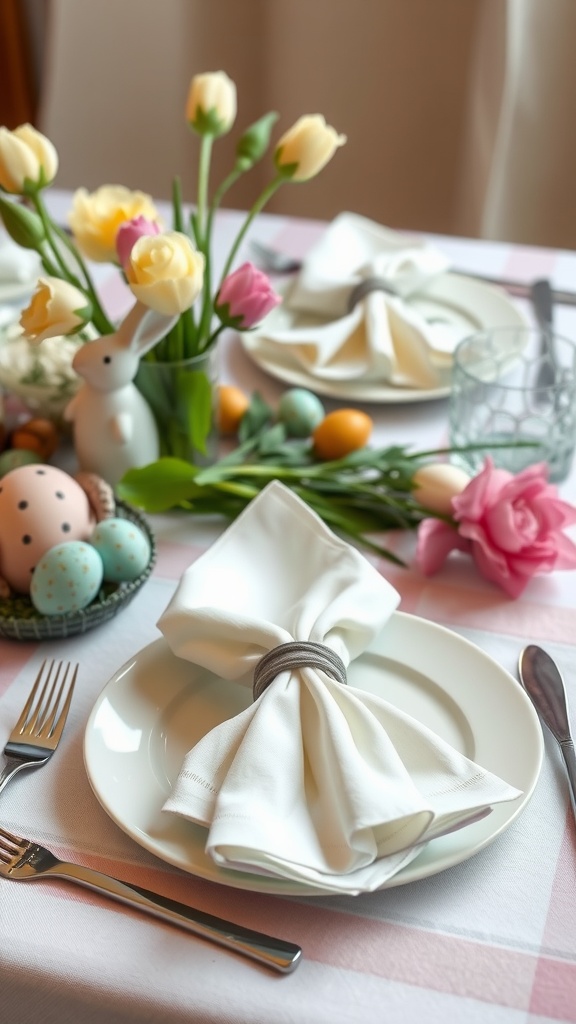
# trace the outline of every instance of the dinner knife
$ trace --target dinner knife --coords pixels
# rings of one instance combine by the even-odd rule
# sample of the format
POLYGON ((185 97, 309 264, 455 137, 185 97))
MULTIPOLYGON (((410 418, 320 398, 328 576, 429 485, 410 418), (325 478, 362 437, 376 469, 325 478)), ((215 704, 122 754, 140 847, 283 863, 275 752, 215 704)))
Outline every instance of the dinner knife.
POLYGON ((557 665, 546 651, 535 645, 528 645, 521 653, 518 666, 520 680, 531 699, 541 719, 558 742, 565 762, 570 788, 570 797, 573 811, 576 819, 576 756, 570 729, 566 694, 563 680, 557 665))
MULTIPOLYGON (((502 277, 495 277, 477 272, 451 267, 449 272, 474 279, 500 287, 515 297, 531 299, 532 284, 502 277)), ((576 293, 568 290, 551 288, 551 299, 554 304, 576 306, 576 293)))
POLYGON ((546 390, 556 383, 558 372, 557 362, 555 354, 553 334, 553 302, 552 289, 548 279, 543 278, 534 281, 531 286, 531 297, 533 308, 537 323, 540 329, 540 360, 537 366, 534 383, 536 400, 547 404, 549 400, 546 390))

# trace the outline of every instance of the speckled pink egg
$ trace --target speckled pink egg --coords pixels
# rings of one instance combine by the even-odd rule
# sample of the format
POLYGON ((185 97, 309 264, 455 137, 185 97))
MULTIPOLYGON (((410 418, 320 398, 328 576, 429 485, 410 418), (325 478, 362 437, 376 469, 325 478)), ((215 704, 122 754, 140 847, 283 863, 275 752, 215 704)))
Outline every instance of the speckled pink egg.
POLYGON ((0 479, 0 575, 14 591, 28 594, 33 571, 40 558, 51 548, 65 541, 89 539, 96 522, 86 493, 72 477, 56 467, 40 464, 18 467, 0 479))

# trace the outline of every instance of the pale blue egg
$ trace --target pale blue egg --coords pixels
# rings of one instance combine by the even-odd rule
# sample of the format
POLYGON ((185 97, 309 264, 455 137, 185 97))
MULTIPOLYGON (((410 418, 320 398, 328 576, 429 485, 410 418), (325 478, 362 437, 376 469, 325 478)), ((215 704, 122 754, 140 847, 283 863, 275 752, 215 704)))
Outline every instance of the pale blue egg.
POLYGON ((98 552, 103 562, 104 580, 112 582, 129 582, 135 580, 148 566, 151 554, 151 549, 148 537, 138 525, 127 519, 116 517, 112 517, 103 520, 95 527, 90 542, 98 552))
POLYGON ((36 565, 32 574, 30 589, 30 596, 33 604, 40 613, 46 615, 59 615, 78 611, 91 603, 99 591, 103 577, 103 563, 98 553, 88 542, 78 541, 68 541, 49 548, 36 565))
POLYGON ((325 413, 324 408, 319 398, 309 390, 301 388, 293 388, 285 392, 280 400, 278 408, 278 418, 285 426, 288 434, 293 437, 309 437, 316 427, 324 418, 325 413))

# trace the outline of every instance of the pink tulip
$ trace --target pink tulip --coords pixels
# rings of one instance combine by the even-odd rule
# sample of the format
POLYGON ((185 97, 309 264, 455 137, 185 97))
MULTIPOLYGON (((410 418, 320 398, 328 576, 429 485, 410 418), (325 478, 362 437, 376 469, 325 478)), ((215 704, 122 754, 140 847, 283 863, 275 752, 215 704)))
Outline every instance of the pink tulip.
POLYGON ((247 330, 259 323, 266 315, 282 301, 280 296, 274 291, 267 276, 250 262, 246 262, 226 277, 221 286, 215 301, 215 309, 218 316, 223 323, 238 330, 247 330))
POLYGON ((144 235, 150 236, 159 234, 161 229, 157 223, 148 219, 141 215, 121 224, 116 234, 115 243, 120 264, 124 270, 129 263, 132 249, 137 240, 144 235))
POLYGON ((428 518, 421 523, 418 532, 417 561, 424 573, 430 575, 440 568, 451 551, 460 550, 472 556, 480 572, 514 598, 520 595, 533 576, 559 569, 576 569, 576 545, 563 534, 564 528, 576 523, 576 509, 559 498, 556 486, 548 484, 548 469, 544 463, 529 467, 515 476, 507 471, 495 468, 490 458, 486 458, 483 469, 452 502, 454 525, 428 518))

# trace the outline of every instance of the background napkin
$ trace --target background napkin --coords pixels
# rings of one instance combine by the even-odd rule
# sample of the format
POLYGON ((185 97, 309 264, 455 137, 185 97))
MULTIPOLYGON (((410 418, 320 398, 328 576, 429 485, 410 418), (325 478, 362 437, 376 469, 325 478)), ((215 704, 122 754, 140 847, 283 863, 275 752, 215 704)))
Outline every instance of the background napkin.
MULTIPOLYGON (((460 754, 422 725, 384 701, 357 688, 339 684, 320 671, 308 668, 280 673, 263 694, 243 712, 213 729, 187 754, 173 791, 163 808, 208 827, 207 850, 218 865, 310 883, 329 892, 356 893, 376 889, 419 852, 419 844, 483 815, 492 804, 516 798, 519 792, 460 754)), ((358 551, 335 536, 301 500, 279 482, 272 482, 219 539, 185 574, 158 625, 175 654, 206 667, 221 677, 248 683, 259 658, 276 645, 293 640, 310 640, 328 645, 348 664, 371 643, 399 602, 398 594, 358 551)))
POLYGON ((306 258, 298 276, 284 298, 284 309, 263 322, 251 344, 263 353, 285 360, 287 356, 313 375, 328 380, 353 380, 359 378, 418 388, 433 388, 442 383, 442 372, 458 338, 450 331, 428 321, 404 300, 381 291, 371 292, 349 312, 348 301, 354 286, 367 278, 380 276, 392 283, 402 296, 411 294, 417 284, 422 288, 448 269, 449 263, 444 255, 427 244, 414 241, 358 215, 344 212, 336 218, 306 258), (287 310, 294 315, 295 325, 283 330, 279 325, 287 310), (306 314, 305 323, 298 327, 298 319, 306 314))

